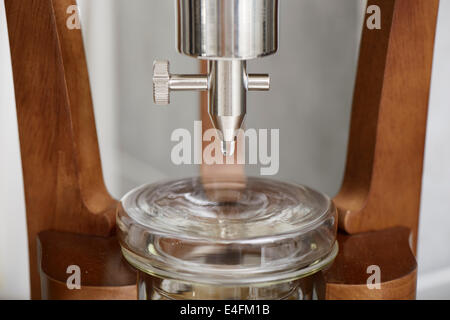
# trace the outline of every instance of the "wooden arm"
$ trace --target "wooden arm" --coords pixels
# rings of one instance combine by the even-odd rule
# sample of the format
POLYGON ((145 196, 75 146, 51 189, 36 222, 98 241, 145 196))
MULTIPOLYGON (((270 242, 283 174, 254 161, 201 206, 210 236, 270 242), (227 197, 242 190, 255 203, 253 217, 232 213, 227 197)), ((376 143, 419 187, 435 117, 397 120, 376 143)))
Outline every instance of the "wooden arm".
POLYGON ((426 127, 435 33, 439 0, 369 0, 368 6, 377 5, 381 8, 382 30, 368 30, 364 25, 353 104, 346 170, 342 188, 334 200, 338 208, 340 229, 352 234, 398 226, 408 227, 413 233, 412 248, 416 251, 426 127))
MULTIPOLYGON (((24 1, 6 0, 5 4, 9 33, 23 171, 27 217, 31 286, 31 298, 38 299, 41 295, 37 258, 36 241, 39 233, 46 230, 53 230, 107 237, 114 235, 116 202, 108 193, 103 181, 88 74, 81 31, 77 29, 68 29, 66 25, 68 7, 77 3, 73 0, 30 0, 24 1)), ((52 257, 55 264, 61 256, 52 257)), ((102 279, 98 278, 98 285, 102 285, 102 279)), ((46 250, 44 245, 42 249, 45 254, 46 250)))

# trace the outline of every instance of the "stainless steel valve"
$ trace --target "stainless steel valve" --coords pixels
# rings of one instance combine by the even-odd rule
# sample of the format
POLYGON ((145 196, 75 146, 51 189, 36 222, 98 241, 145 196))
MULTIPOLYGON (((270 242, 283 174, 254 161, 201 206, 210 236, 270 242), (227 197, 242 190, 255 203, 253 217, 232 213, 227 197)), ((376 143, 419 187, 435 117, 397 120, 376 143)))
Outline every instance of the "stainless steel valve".
POLYGON ((278 0, 177 0, 177 14, 178 48, 179 52, 189 56, 208 61, 208 72, 204 75, 178 75, 170 73, 168 61, 158 60, 154 62, 153 71, 153 93, 155 103, 161 105, 170 104, 170 91, 180 91, 197 90, 208 91, 208 110, 214 126, 218 131, 222 142, 222 152, 226 155, 233 155, 234 147, 237 132, 241 127, 246 114, 246 97, 247 91, 265 91, 270 89, 270 77, 266 74, 247 74, 246 67, 246 61, 276 53, 278 46, 278 0))

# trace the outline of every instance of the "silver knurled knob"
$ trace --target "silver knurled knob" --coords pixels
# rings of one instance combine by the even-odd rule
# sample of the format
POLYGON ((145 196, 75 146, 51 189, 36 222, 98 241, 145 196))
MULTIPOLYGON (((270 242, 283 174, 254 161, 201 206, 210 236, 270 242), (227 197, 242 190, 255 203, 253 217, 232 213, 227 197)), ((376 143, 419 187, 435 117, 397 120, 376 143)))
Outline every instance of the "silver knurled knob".
POLYGON ((170 74, 169 67, 169 61, 165 60, 155 60, 153 67, 153 90, 154 102, 159 105, 166 105, 170 103, 170 91, 203 91, 208 90, 208 77, 205 75, 178 75, 170 74))
POLYGON ((153 66, 153 95, 155 104, 160 105, 166 105, 170 103, 170 80, 169 65, 169 61, 165 60, 155 60, 153 66))

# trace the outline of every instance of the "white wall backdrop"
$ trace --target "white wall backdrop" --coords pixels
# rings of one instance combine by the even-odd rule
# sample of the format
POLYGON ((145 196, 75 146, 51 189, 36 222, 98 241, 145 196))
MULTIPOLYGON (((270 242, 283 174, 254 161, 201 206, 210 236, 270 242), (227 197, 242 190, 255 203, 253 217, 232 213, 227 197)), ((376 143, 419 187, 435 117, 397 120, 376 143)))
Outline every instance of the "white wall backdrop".
POLYGON ((27 240, 25 212, 19 142, 16 117, 9 44, 5 18, 4 1, 0 1, 0 299, 29 299, 28 253, 27 249, 28 245, 27 240))
POLYGON ((450 146, 449 142, 450 134, 450 0, 441 0, 438 22, 430 102, 429 119, 427 133, 425 162, 420 220, 418 250, 419 269, 418 290, 418 298, 429 299, 445 298, 450 299, 450 214, 450 146))
MULTIPOLYGON (((199 168, 192 166, 174 166, 170 160, 170 134, 176 128, 192 129, 194 119, 199 119, 197 94, 188 93, 175 94, 169 107, 158 108, 153 105, 151 94, 152 61, 156 58, 169 58, 173 72, 186 73, 197 72, 197 62, 193 59, 181 56, 175 50, 175 27, 173 1, 161 0, 150 1, 146 0, 79 0, 98 131, 105 179, 110 192, 118 198, 134 186, 168 177, 196 175, 199 168)), ((250 72, 267 72, 271 74, 273 86, 270 93, 256 93, 249 96, 247 127, 260 128, 280 128, 280 173, 275 177, 305 184, 334 195, 340 186, 344 167, 351 105, 362 13, 365 0, 282 0, 281 5, 281 30, 280 49, 277 55, 249 63, 250 72), (294 151, 287 153, 282 150, 288 148, 294 151)), ((450 298, 450 252, 446 245, 450 240, 450 217, 447 213, 450 209, 450 147, 445 143, 450 135, 450 89, 450 0, 441 0, 428 130, 419 245, 419 298, 450 298)), ((21 173, 12 81, 3 2, 0 0, 0 149, 2 153, 0 173, 0 281, 0 298, 29 298, 25 222, 21 173)), ((253 175, 258 173, 257 167, 250 167, 246 170, 253 175)))

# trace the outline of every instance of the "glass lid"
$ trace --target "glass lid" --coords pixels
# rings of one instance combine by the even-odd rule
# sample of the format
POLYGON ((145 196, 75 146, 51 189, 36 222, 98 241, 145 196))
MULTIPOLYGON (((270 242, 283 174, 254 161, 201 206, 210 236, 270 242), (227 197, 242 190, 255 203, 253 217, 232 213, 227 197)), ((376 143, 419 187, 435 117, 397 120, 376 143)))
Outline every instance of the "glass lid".
POLYGON ((337 227, 336 210, 331 200, 325 195, 306 187, 262 178, 248 178, 242 182, 216 181, 203 181, 199 177, 145 185, 131 191, 121 199, 117 217, 119 238, 125 258, 137 268, 155 276, 199 283, 223 285, 240 285, 284 281, 302 277, 318 271, 332 261, 337 253, 336 234, 337 227))

